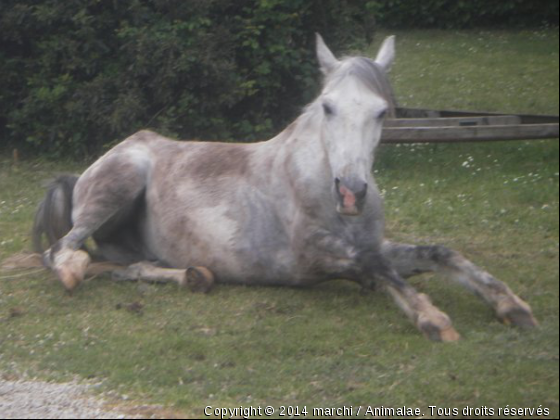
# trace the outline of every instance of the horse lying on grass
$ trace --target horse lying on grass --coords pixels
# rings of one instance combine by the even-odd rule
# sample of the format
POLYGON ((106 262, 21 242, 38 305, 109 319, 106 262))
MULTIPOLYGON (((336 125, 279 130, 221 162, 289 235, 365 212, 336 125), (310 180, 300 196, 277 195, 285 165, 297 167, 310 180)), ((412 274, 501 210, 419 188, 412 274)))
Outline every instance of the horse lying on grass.
POLYGON ((44 263, 53 270, 68 291, 73 291, 83 278, 91 259, 84 249, 84 242, 92 236, 96 244, 98 256, 108 262, 127 265, 127 269, 115 271, 116 278, 174 282, 207 292, 215 282, 255 285, 305 286, 333 279, 349 279, 369 289, 381 284, 421 332, 432 340, 453 341, 459 338, 448 316, 433 305, 427 295, 418 292, 404 280, 409 276, 432 271, 444 273, 485 300, 502 321, 523 327, 538 325, 529 306, 505 285, 454 251, 441 246, 418 246, 393 243, 385 239, 382 200, 371 171, 385 118, 394 116, 395 103, 387 75, 394 58, 394 37, 385 40, 375 60, 363 57, 336 58, 318 35, 317 54, 324 80, 320 94, 291 125, 273 139, 261 143, 243 144, 173 141, 149 131, 141 131, 129 137, 100 158, 79 177, 61 176, 50 187, 36 214, 34 233, 36 248, 41 249, 43 234, 51 247, 44 253, 44 263))

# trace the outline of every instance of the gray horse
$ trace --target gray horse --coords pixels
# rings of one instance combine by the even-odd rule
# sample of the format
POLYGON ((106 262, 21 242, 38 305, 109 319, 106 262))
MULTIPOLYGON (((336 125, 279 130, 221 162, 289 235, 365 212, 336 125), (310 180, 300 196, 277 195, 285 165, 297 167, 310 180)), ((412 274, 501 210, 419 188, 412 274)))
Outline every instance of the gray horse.
POLYGON ((394 36, 385 40, 376 58, 352 57, 338 60, 317 34, 317 54, 324 80, 322 91, 295 121, 273 139, 261 143, 243 144, 173 141, 149 131, 141 131, 129 137, 100 158, 79 177, 61 177, 53 183, 38 210, 35 221, 35 243, 40 249, 43 233, 51 246, 44 254, 44 261, 56 274, 68 291, 72 291, 82 280, 91 259, 83 244, 90 236, 95 240, 97 256, 129 267, 116 273, 119 278, 171 281, 205 292, 214 282, 259 285, 306 286, 332 279, 348 279, 368 288, 383 286, 422 333, 432 340, 453 341, 459 338, 448 316, 434 306, 426 295, 419 293, 403 279, 413 275, 433 271, 445 273, 485 300, 504 322, 526 327, 537 325, 529 306, 506 286, 456 252, 441 246, 417 246, 392 243, 385 239, 382 200, 371 171, 385 118, 394 116, 395 105, 391 88, 386 75, 394 59, 394 36))

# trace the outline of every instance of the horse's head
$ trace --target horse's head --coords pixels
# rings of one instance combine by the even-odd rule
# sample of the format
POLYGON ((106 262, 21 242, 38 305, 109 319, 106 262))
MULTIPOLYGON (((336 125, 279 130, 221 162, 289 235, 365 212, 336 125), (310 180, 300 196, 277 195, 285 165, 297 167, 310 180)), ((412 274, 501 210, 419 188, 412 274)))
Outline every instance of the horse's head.
POLYGON ((333 191, 337 202, 337 210, 340 214, 350 216, 359 215, 362 211, 366 198, 375 149, 380 140, 383 122, 386 116, 394 115, 394 99, 386 74, 394 60, 394 37, 390 37, 385 40, 375 60, 363 57, 351 57, 339 60, 333 54, 326 45, 320 35, 317 35, 317 54, 321 69, 325 77, 324 85, 320 96, 314 103, 317 108, 321 107, 323 118, 321 137, 328 157, 331 171, 333 191))

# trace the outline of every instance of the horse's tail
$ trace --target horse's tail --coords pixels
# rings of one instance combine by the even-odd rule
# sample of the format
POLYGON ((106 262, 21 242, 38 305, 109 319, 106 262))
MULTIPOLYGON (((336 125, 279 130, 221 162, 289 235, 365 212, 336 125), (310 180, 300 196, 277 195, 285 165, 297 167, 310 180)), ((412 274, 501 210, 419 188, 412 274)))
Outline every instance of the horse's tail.
POLYGON ((40 253, 44 252, 43 241, 43 235, 49 247, 54 244, 71 230, 73 226, 71 215, 72 209, 73 191, 77 181, 78 177, 74 175, 61 175, 54 180, 49 186, 43 200, 36 211, 32 234, 34 251, 40 253))

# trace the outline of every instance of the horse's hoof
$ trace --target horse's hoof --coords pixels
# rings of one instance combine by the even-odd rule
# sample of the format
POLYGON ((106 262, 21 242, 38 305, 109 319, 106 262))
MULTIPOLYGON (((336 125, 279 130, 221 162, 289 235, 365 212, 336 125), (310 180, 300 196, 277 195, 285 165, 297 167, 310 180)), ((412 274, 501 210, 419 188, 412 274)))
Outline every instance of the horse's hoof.
POLYGON ((520 308, 516 308, 505 315, 502 319, 503 322, 508 325, 513 325, 525 329, 531 329, 539 326, 537 321, 531 313, 524 310, 520 308))
POLYGON ((65 251, 59 260, 55 256, 55 263, 53 268, 57 276, 63 285, 67 292, 71 295, 74 290, 79 284, 83 280, 87 267, 91 260, 89 256, 86 252, 79 250, 81 251, 65 251))
POLYGON ((197 293, 209 293, 212 289, 214 285, 214 277, 211 271, 204 267, 189 267, 186 271, 186 285, 190 291, 197 293))
POLYGON ((512 325, 524 329, 531 329, 539 326, 538 321, 534 317, 530 309, 528 310, 522 307, 513 307, 506 311, 505 311, 498 315, 500 319, 503 323, 507 325, 512 325))
POLYGON ((451 325, 444 327, 439 326, 429 321, 426 321, 419 324, 418 327, 425 337, 432 341, 445 342, 451 342, 459 340, 461 338, 460 335, 451 325))
POLYGON ((71 270, 65 267, 56 270, 57 276, 63 285, 68 294, 71 295, 73 291, 83 279, 78 273, 75 273, 71 270))
POLYGON ((443 312, 431 304, 431 302, 428 296, 424 294, 419 294, 418 297, 422 308, 419 314, 416 323, 419 330, 429 339, 433 341, 446 342, 452 342, 460 339, 459 333, 455 330, 449 317, 443 312))
POLYGON ((497 314, 498 317, 504 324, 516 326, 525 329, 529 329, 537 327, 539 325, 532 313, 530 306, 525 302, 516 296, 512 297, 514 298, 504 300, 498 305, 497 314))

